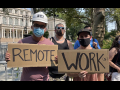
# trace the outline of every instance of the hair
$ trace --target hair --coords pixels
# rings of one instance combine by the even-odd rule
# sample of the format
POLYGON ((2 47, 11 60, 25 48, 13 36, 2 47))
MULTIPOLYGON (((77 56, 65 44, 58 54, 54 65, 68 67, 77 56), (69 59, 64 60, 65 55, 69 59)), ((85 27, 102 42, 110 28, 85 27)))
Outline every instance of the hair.
POLYGON ((84 29, 90 27, 92 26, 85 26, 84 29))
POLYGON ((55 26, 55 30, 56 29, 58 25, 61 25, 65 26, 61 23, 59 23, 55 26))
POLYGON ((119 50, 119 46, 118 39, 120 36, 119 34, 118 37, 117 35, 113 41, 112 45, 109 50, 113 49, 111 48, 116 48, 117 52, 119 50))

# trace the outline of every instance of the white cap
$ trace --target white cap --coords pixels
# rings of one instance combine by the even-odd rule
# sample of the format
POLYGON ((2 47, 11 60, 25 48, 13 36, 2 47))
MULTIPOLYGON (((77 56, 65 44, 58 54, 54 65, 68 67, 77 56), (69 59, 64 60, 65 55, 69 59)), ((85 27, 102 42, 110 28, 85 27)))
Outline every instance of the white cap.
POLYGON ((33 16, 32 21, 39 21, 44 23, 48 23, 48 19, 46 15, 42 12, 37 12, 39 13, 35 13, 33 16))

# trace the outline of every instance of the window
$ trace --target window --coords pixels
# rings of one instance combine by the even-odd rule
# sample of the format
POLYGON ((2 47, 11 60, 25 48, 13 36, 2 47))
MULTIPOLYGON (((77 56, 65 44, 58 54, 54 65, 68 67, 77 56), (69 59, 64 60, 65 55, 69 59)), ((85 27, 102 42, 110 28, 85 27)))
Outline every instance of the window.
POLYGON ((18 25, 18 20, 19 19, 15 18, 15 25, 18 25))
POLYGON ((9 13, 12 13, 12 9, 9 9, 9 13))
POLYGON ((20 14, 23 15, 23 11, 20 11, 20 14))
POLYGON ((15 10, 15 14, 17 14, 17 12, 19 11, 15 10))
POLYGON ((13 20, 10 16, 9 20, 9 24, 12 25, 13 25, 13 20))
POLYGON ((23 26, 23 22, 21 18, 20 21, 20 26, 23 26))
POLYGON ((5 17, 3 17, 3 24, 7 24, 7 18, 5 17))

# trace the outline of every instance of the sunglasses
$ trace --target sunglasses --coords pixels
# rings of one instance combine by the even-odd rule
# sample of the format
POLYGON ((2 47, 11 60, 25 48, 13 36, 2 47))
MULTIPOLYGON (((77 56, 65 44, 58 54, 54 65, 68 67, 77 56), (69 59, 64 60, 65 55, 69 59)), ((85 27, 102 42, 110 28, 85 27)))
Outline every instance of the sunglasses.
POLYGON ((55 29, 64 29, 64 27, 58 27, 55 29))
POLYGON ((35 27, 45 28, 45 25, 34 24, 34 28, 35 27))

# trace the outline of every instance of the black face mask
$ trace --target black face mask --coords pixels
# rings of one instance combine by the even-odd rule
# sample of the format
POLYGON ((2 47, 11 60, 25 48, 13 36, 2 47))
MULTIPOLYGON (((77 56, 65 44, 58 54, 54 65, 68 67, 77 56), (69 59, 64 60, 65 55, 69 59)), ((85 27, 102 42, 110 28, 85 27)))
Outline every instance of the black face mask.
POLYGON ((90 38, 86 38, 88 39, 79 39, 79 43, 84 47, 87 47, 90 43, 90 38))
POLYGON ((56 34, 59 36, 63 36, 62 31, 60 30, 56 30, 56 34))

